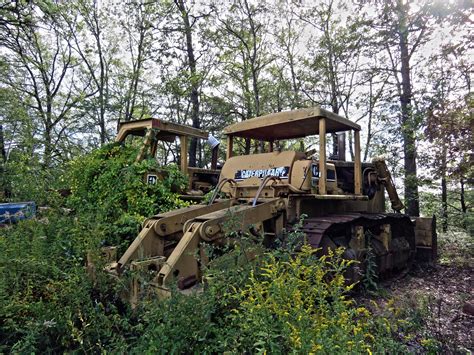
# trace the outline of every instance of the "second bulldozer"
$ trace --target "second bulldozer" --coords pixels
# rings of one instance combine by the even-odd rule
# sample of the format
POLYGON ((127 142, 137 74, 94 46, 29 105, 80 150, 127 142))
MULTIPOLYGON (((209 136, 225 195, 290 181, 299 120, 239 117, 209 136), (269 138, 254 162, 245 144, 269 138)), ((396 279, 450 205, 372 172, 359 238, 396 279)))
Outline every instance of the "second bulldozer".
MULTIPOLYGON (((166 295, 173 284, 184 290, 202 282, 202 268, 209 262, 204 249, 208 243, 218 245, 232 243, 240 234, 250 230, 263 246, 271 247, 276 239, 284 238, 284 229, 290 229, 304 216, 302 230, 306 236, 304 242, 325 252, 330 248, 343 247, 345 258, 361 261, 360 267, 348 276, 355 281, 360 278, 369 247, 375 255, 379 275, 389 275, 409 267, 417 254, 426 258, 434 258, 436 251, 436 234, 432 219, 413 218, 400 212, 404 207, 398 196, 385 162, 381 158, 367 164, 360 161, 360 126, 349 120, 321 108, 317 107, 266 115, 229 126, 224 131, 227 137, 227 158, 213 197, 208 204, 200 204, 154 216, 145 221, 141 232, 120 259, 108 269, 119 277, 130 270, 145 270, 149 276, 146 287, 160 295, 166 295), (352 130, 354 161, 344 161, 345 144, 342 138, 338 156, 327 160, 326 147, 327 134, 338 134, 352 130), (310 136, 319 147, 319 152, 278 151, 275 142, 310 136), (237 156, 233 156, 233 144, 236 139, 254 139, 268 151, 263 153, 237 156), (388 193, 394 213, 385 213, 385 189, 388 193), (230 237, 226 226, 231 220, 235 229, 230 237), (217 199, 218 194, 225 195, 225 199, 217 199)), ((135 278, 129 299, 134 303, 139 299, 144 285, 135 278)))
MULTIPOLYGON (((148 155, 152 157, 156 157, 157 150, 159 141, 171 143, 179 137, 180 147, 180 170, 183 174, 188 176, 189 181, 186 191, 180 191, 184 194, 180 198, 194 200, 208 192, 217 184, 220 172, 217 168, 217 160, 218 156, 219 142, 207 132, 199 129, 155 118, 146 119, 124 122, 119 123, 118 131, 115 141, 120 143, 124 143, 128 136, 136 136, 143 137, 143 141, 135 162, 141 161, 148 155), (190 139, 196 139, 207 140, 211 145, 211 152, 212 156, 210 169, 201 168, 188 166, 188 147, 190 139)), ((164 171, 158 169, 147 173, 146 178, 147 183, 151 184, 155 184, 163 177, 164 171)))

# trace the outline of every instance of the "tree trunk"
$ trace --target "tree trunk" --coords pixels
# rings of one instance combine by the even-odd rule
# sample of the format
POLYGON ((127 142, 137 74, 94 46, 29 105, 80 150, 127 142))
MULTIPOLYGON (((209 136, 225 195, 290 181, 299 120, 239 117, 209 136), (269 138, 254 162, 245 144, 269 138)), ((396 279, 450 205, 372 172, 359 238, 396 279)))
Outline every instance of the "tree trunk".
MULTIPOLYGON (((53 99, 50 88, 48 85, 47 80, 45 80, 44 83, 46 94, 46 111, 44 115, 45 117, 44 123, 45 125, 45 129, 43 137, 44 137, 44 154, 43 169, 45 170, 51 167, 53 146, 52 145, 53 121, 53 115, 52 111, 53 103, 53 99)), ((46 79, 46 74, 42 76, 46 79)))
POLYGON ((448 213, 447 206, 448 208, 447 201, 447 187, 446 176, 444 175, 441 180, 442 198, 442 228, 443 232, 447 232, 448 224, 448 213))
POLYGON ((49 168, 50 168, 51 164, 52 156, 52 138, 51 133, 52 129, 53 128, 48 125, 46 125, 44 135, 43 134, 44 142, 44 150, 43 165, 43 169, 45 170, 49 168))
POLYGON ((3 198, 9 198, 11 195, 11 193, 7 179, 6 172, 6 166, 7 158, 5 146, 4 141, 4 136, 3 125, 0 125, 0 140, 1 162, 1 170, 0 168, 1 176, 1 182, 2 186, 1 187, 3 194, 3 198))
POLYGON ((100 137, 100 141, 101 145, 104 145, 106 142, 107 137, 106 135, 105 118, 104 120, 105 114, 103 111, 103 109, 101 106, 100 111, 100 119, 99 123, 100 137))
POLYGON ((401 81, 402 91, 400 96, 401 112, 401 118, 404 155, 405 187, 406 213, 412 216, 419 216, 419 200, 417 176, 416 153, 416 139, 415 135, 416 129, 411 105, 412 95, 412 88, 410 76, 410 58, 408 46, 408 40, 407 15, 408 8, 400 2, 398 3, 399 29, 399 45, 401 57, 401 69, 402 83, 401 81))
MULTIPOLYGON (((186 45, 188 64, 191 76, 191 90, 190 94, 192 127, 200 129, 201 124, 199 114, 200 109, 199 96, 199 81, 197 77, 197 66, 192 39, 192 28, 189 19, 188 13, 183 0, 175 0, 175 3, 179 10, 183 21, 185 38, 186 38, 186 45)), ((190 143, 189 152, 189 166, 194 168, 197 164, 197 138, 192 138, 190 143)))
POLYGON ((366 143, 363 160, 361 161, 365 161, 367 160, 370 147, 370 144, 372 132, 372 124, 373 108, 374 104, 373 99, 373 93, 372 88, 373 90, 372 78, 370 78, 369 85, 369 110, 368 114, 367 133, 367 138, 366 143))
POLYGON ((106 80, 104 60, 101 45, 100 38, 100 34, 98 24, 97 25, 98 32, 96 38, 96 43, 98 48, 98 52, 100 65, 100 75, 99 98, 99 117, 100 139, 101 145, 105 144, 107 139, 106 132, 105 112, 106 110, 106 100, 104 91, 105 89, 105 78, 106 80))
MULTIPOLYGON (((332 139, 332 159, 336 159, 337 160, 339 155, 338 148, 338 138, 336 133, 332 133, 331 135, 332 139)), ((339 109, 337 101, 337 95, 336 97, 335 87, 332 87, 333 93, 332 91, 331 100, 332 112, 336 114, 339 114, 339 109)))
MULTIPOLYGON (((327 49, 328 51, 327 66, 329 83, 331 88, 330 101, 332 112, 339 115, 338 93, 337 82, 336 83, 337 78, 336 67, 335 69, 334 58, 332 39, 330 33, 330 23, 329 25, 330 16, 328 15, 325 21, 324 26, 324 34, 326 38, 328 45, 327 49)), ((337 159, 338 153, 338 146, 337 133, 331 134, 332 140, 332 155, 333 159, 337 159)), ((332 15, 332 11, 330 7, 329 12, 332 15)))
POLYGON ((143 62, 144 48, 146 32, 145 25, 141 24, 139 36, 139 41, 137 49, 137 59, 135 63, 133 63, 133 70, 127 99, 125 116, 124 119, 126 122, 132 120, 133 118, 136 103, 136 99, 138 91, 138 85, 140 78, 140 72, 142 68, 143 62))
POLYGON ((463 218, 462 223, 463 228, 467 230, 467 225, 466 221, 467 213, 467 207, 465 199, 465 192, 464 183, 464 179, 461 175, 460 180, 460 184, 461 188, 460 195, 460 199, 461 209, 463 214, 463 218))
POLYGON ((291 77, 293 90, 292 109, 296 109, 300 108, 299 88, 298 87, 296 74, 294 61, 293 56, 292 54, 289 54, 289 62, 291 77))
POLYGON ((6 151, 4 141, 4 136, 3 125, 0 125, 0 150, 2 159, 2 163, 5 164, 7 160, 6 151))
POLYGON ((252 37, 252 50, 250 54, 250 59, 252 78, 252 86, 253 90, 255 115, 256 117, 260 117, 260 95, 258 81, 259 69, 257 61, 257 54, 258 50, 257 45, 257 40, 259 36, 258 31, 255 25, 251 10, 247 1, 248 0, 244 0, 244 4, 247 12, 251 35, 252 37))
POLYGON ((443 146, 441 161, 441 188, 442 192, 441 196, 442 204, 442 228, 443 232, 447 232, 448 224, 448 214, 447 191, 447 178, 446 174, 447 170, 447 146, 445 143, 443 146))
POLYGON ((250 154, 251 146, 251 139, 249 138, 245 138, 245 155, 249 155, 250 154))
POLYGON ((349 151, 352 162, 355 158, 353 142, 353 135, 351 129, 348 133, 349 151))
POLYGON ((101 31, 98 18, 99 16, 97 12, 98 10, 98 5, 95 0, 93 3, 93 10, 91 26, 97 47, 100 70, 100 75, 98 91, 99 89, 99 119, 100 141, 101 145, 105 144, 107 139, 106 126, 105 113, 106 115, 106 106, 107 98, 105 97, 106 73, 106 69, 103 51, 102 52, 101 31))

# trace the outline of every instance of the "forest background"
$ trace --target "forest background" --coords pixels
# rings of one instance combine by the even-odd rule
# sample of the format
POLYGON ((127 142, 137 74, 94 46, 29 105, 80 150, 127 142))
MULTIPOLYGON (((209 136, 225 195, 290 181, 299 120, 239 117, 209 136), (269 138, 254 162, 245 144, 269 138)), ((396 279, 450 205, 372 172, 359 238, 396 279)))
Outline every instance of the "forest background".
MULTIPOLYGON (((1 8, 0 145, 3 192, 12 199, 39 199, 30 193, 32 180, 39 192, 62 183, 57 179, 66 162, 114 139, 118 122, 151 117, 161 118, 207 130, 220 139, 224 125, 268 113, 319 105, 362 125, 363 160, 385 153, 404 193, 409 214, 419 215, 419 193, 427 213, 438 212, 445 226, 465 220, 469 207, 466 186, 472 182, 472 100, 471 85, 472 63, 472 9, 467 1, 369 1, 357 2, 335 1, 175 1, 71 1, 3 2, 1 8)), ((190 145, 190 166, 209 164, 208 147, 195 140, 190 145)), ((164 164, 180 161, 171 145, 163 145, 161 151, 164 164)), ((252 148, 243 144, 236 148, 248 152, 252 148)))
MULTIPOLYGON (((386 349, 406 344, 412 328, 383 329, 382 322, 395 323, 393 313, 372 325, 356 323, 366 315, 341 303, 340 314, 326 315, 329 323, 349 314, 348 323, 336 324, 331 336, 319 333, 322 329, 295 324, 299 339, 284 323, 277 325, 265 314, 249 320, 257 328, 272 329, 271 334, 255 334, 238 315, 228 320, 229 307, 241 310, 261 309, 245 298, 249 283, 257 290, 261 285, 251 278, 249 269, 233 268, 217 275, 209 295, 157 305, 132 312, 117 300, 115 288, 105 279, 100 283, 91 282, 84 271, 85 253, 107 240, 125 244, 136 235, 141 220, 159 211, 184 205, 170 189, 170 184, 185 181, 171 166, 171 179, 156 187, 144 186, 141 176, 155 161, 132 165, 133 149, 121 151, 112 144, 119 122, 154 117, 202 128, 220 139, 226 125, 268 113, 319 105, 362 125, 362 157, 365 162, 378 155, 386 156, 410 215, 437 215, 441 231, 465 231, 472 249, 473 221, 472 115, 473 11, 470 1, 376 1, 303 0, 155 1, 0 1, 0 189, 4 201, 34 200, 39 206, 49 206, 40 219, 3 230, 0 239, 0 350, 32 351, 109 350, 130 348, 187 350, 195 346, 203 351, 270 349, 311 349, 315 332, 328 341, 349 342, 342 334, 361 328, 376 335, 373 341, 367 335, 354 350, 386 349), (72 186, 73 194, 66 201, 56 192, 72 186), (191 312, 197 316, 190 323, 190 317, 174 317, 191 312), (64 215, 64 207, 72 208, 74 215, 64 215), (232 293, 228 287, 243 291, 239 296, 232 293)), ((191 141, 189 165, 209 166, 211 154, 208 145, 191 141)), ((162 143, 158 152, 160 164, 180 163, 178 143, 162 143)), ((260 145, 242 141, 233 146, 238 154, 258 151, 260 145)), ((427 336, 419 339, 425 350, 440 349, 440 342, 427 336)), ((310 141, 289 142, 286 149, 309 150, 310 141)), ((323 348, 334 351, 334 343, 326 343, 323 348)), ((287 277, 291 270, 278 270, 287 277)), ((328 152, 335 150, 329 139, 328 152)), ((344 293, 339 284, 333 291, 344 293)), ((221 148, 220 162, 226 154, 221 148)))

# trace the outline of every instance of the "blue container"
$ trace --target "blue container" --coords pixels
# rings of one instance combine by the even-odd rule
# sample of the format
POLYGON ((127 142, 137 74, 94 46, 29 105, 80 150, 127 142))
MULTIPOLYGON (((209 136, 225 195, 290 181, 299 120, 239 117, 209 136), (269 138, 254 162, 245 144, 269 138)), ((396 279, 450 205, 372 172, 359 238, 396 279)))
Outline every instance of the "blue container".
POLYGON ((0 224, 15 223, 21 220, 29 219, 35 217, 36 213, 36 206, 35 202, 18 202, 14 203, 0 203, 0 224))

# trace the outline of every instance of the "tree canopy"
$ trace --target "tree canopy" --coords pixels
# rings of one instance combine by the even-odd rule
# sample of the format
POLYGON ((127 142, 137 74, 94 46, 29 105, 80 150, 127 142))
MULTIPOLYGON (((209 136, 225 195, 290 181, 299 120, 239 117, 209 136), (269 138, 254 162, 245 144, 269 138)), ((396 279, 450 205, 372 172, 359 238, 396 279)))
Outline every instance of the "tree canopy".
MULTIPOLYGON (((196 2, 174 1, 143 2, 137 0, 124 2, 75 0, 66 3, 45 1, 7 2, 0 7, 0 62, 1 138, 3 189, 8 196, 10 181, 19 171, 12 162, 26 164, 38 174, 52 173, 74 157, 109 142, 114 136, 118 122, 153 116, 207 130, 219 138, 225 125, 267 113, 319 105, 361 124, 364 160, 385 153, 394 169, 399 187, 403 187, 408 212, 414 216, 420 213, 419 191, 437 194, 446 179, 451 190, 462 190, 472 183, 472 127, 471 98, 472 45, 469 35, 472 24, 472 9, 463 2, 445 3, 434 1, 370 1, 350 4, 339 0, 303 1, 282 0, 266 1, 237 0, 230 3, 210 0, 196 2)), ((210 154, 199 141, 191 140, 189 165, 208 166, 210 154)), ((162 155, 176 162, 179 157, 169 153, 178 143, 162 144, 162 155)), ((257 142, 236 142, 236 149, 249 153, 257 142)), ((449 202, 466 213, 469 204, 459 199, 449 202)), ((444 201, 436 212, 446 215, 447 197, 444 201)), ((334 137, 331 152, 336 153, 337 145, 334 137)))

